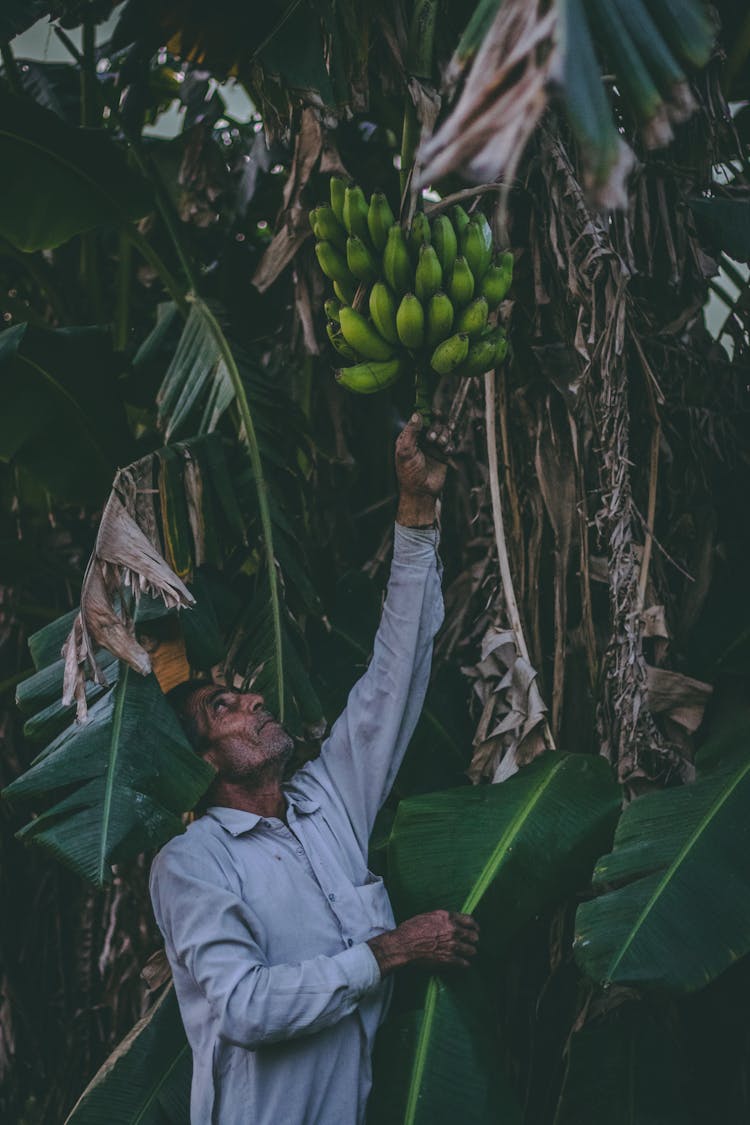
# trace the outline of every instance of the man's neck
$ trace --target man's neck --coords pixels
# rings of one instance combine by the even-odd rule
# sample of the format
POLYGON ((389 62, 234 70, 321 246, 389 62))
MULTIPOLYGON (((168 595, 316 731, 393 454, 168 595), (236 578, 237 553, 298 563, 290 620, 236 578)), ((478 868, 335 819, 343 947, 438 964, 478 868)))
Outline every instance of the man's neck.
POLYGON ((264 818, 276 818, 286 821, 286 802, 283 792, 280 779, 274 779, 251 786, 238 782, 218 781, 210 804, 238 809, 252 813, 264 818))

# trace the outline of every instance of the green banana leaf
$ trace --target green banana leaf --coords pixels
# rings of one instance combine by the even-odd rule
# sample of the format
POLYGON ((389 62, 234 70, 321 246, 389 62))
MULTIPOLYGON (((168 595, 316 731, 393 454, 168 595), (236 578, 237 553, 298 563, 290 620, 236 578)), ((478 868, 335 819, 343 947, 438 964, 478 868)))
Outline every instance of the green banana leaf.
POLYGON ((678 992, 700 989, 750 950, 750 718, 743 716, 728 722, 705 744, 698 758, 698 779, 691 784, 644 795, 626 807, 615 834, 613 850, 597 862, 592 883, 599 896, 579 907, 576 917, 575 955, 580 966, 591 979, 603 983, 655 986, 678 992))
POLYGON ((0 234, 20 250, 28 252, 57 247, 77 234, 105 225, 121 225, 142 217, 153 208, 150 186, 130 165, 125 155, 106 131, 75 128, 29 99, 14 96, 2 90, 0 94, 0 165, 4 170, 0 199, 0 234))
POLYGON ((214 771, 194 753, 153 675, 143 677, 121 663, 116 683, 92 704, 86 723, 70 725, 51 743, 26 772, 3 791, 3 798, 16 802, 53 798, 51 805, 18 833, 19 839, 41 845, 83 877, 100 886, 111 879, 111 864, 125 856, 158 847, 173 835, 182 831, 181 813, 192 807, 210 783, 214 771))
MULTIPOLYGON (((300 659, 294 639, 294 624, 285 608, 279 573, 291 584, 309 611, 320 612, 318 598, 299 559, 299 537, 286 515, 275 483, 290 475, 284 447, 294 416, 290 402, 282 415, 285 404, 262 369, 228 341, 214 312, 199 298, 193 296, 188 318, 158 395, 159 418, 168 439, 189 429, 202 433, 214 431, 227 411, 231 411, 249 458, 257 510, 257 529, 264 566, 249 615, 244 616, 231 650, 241 655, 247 677, 257 682, 275 713, 297 733, 304 723, 318 723, 323 712, 300 659)), ((145 342, 141 351, 145 355, 158 344, 158 340, 145 342)), ((164 315, 154 330, 155 338, 164 334, 164 315)))
POLYGON ((506 1083, 498 1073, 493 1012, 486 1005, 489 991, 482 978, 523 926, 540 911, 572 892, 585 881, 601 841, 610 839, 619 808, 620 795, 607 764, 601 758, 554 752, 544 754, 502 785, 450 790, 406 799, 399 807, 389 846, 390 889, 398 919, 440 908, 475 914, 482 927, 480 958, 486 967, 429 979, 420 1013, 395 1016, 395 1026, 385 1025, 384 1038, 399 1042, 398 1054, 409 1063, 400 1067, 398 1082, 387 1069, 377 1074, 373 1101, 374 1125, 439 1125, 464 1119, 475 1125, 519 1118, 506 1083))
POLYGON ((132 442, 117 382, 118 362, 113 354, 110 331, 99 327, 45 329, 21 323, 0 333, 0 387, 4 407, 0 413, 0 459, 22 466, 55 497, 72 502, 101 503, 106 496, 116 467, 129 461, 132 442))
POLYGON ((66 1120, 66 1125, 189 1125, 189 1103, 192 1062, 190 1049, 183 1029, 173 985, 170 984, 148 1013, 132 1030, 105 1062, 86 1088, 66 1120))
POLYGON ((688 1099, 685 1053, 675 1034, 680 1026, 667 1011, 645 1000, 623 1003, 613 1010, 588 1022, 581 1030, 573 1033, 568 1046, 567 1066, 553 1125, 631 1125, 650 1123, 661 1125, 682 1125, 694 1119, 688 1099))

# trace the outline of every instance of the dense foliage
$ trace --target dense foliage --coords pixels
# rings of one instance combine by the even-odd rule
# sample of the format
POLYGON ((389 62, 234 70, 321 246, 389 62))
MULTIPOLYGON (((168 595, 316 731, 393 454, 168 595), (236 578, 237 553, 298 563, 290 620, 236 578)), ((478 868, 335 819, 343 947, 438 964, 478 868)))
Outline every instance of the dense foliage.
POLYGON ((486 934, 480 966, 461 987, 443 978, 404 980, 378 1052, 374 1120, 553 1123, 746 1121, 750 922, 747 911, 748 737, 747 456, 749 192, 747 20, 731 5, 685 0, 435 3, 365 3, 173 4, 166 0, 35 0, 0 12, 0 157, 7 174, 0 188, 0 383, 0 628, 3 914, 0 924, 0 1117, 28 1125, 61 1121, 115 1046, 122 1045, 80 1099, 72 1121, 184 1121, 189 1059, 149 909, 144 879, 150 852, 173 832, 208 784, 161 694, 193 669, 256 685, 310 755, 368 658, 387 570, 394 502, 392 440, 416 401, 451 420, 457 444, 441 513, 446 606, 426 708, 372 845, 402 914, 447 904, 480 912, 486 934), (379 197, 408 236, 417 214, 460 206, 513 257, 513 287, 494 315, 508 357, 500 368, 415 385, 409 370, 382 392, 359 399, 334 380, 341 358, 326 329, 327 284, 314 250, 333 175, 379 197), (47 16, 68 57, 63 64, 23 58, 13 37, 47 16), (253 101, 249 115, 233 111, 241 86, 253 101), (179 114, 174 136, 153 129, 179 114))

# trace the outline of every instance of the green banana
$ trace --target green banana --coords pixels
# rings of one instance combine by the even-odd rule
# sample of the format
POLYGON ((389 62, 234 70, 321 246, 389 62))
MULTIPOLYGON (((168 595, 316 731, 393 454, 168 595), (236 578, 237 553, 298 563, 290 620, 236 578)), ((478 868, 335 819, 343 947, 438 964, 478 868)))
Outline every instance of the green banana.
POLYGON ((393 213, 386 197, 382 192, 374 192, 371 197, 367 219, 369 232, 372 244, 377 253, 382 254, 388 239, 388 233, 395 220, 393 213))
POLYGON ((381 336, 390 343, 395 344, 399 342, 396 323, 396 314, 397 308, 395 299, 391 290, 384 282, 378 281, 373 285, 369 297, 369 310, 372 321, 381 336))
POLYGON ((487 240, 486 233, 481 223, 472 219, 464 231, 461 240, 461 247, 462 253, 467 260, 474 276, 477 281, 481 280, 489 265, 491 258, 492 249, 491 234, 489 244, 487 240))
POLYGON ((315 232, 315 225, 317 216, 318 208, 314 208, 310 210, 308 216, 309 222, 312 230, 315 232))
POLYGON ((343 219, 346 230, 349 235, 359 237, 368 247, 370 240, 369 230, 367 221, 368 207, 364 194, 361 188, 356 185, 346 188, 343 209, 343 219))
POLYGON ((341 329, 345 339, 356 351, 360 355, 366 359, 385 361, 393 356, 394 348, 379 333, 375 327, 371 324, 358 311, 344 306, 340 312, 340 319, 341 329))
POLYGON ((503 333, 498 336, 495 347, 495 354, 494 361, 496 366, 499 366, 504 360, 506 356, 508 348, 508 340, 504 333, 503 333))
POLYGON ((449 297, 443 291, 439 291, 431 297, 427 306, 427 344, 433 347, 448 336, 452 327, 454 315, 454 309, 449 297))
POLYGON ((425 320, 423 306, 413 293, 407 293, 399 305, 396 316, 396 321, 398 336, 402 344, 406 347, 413 350, 419 349, 424 342, 425 320))
POLYGON ((442 268, 434 247, 429 244, 424 244, 420 247, 419 258, 415 273, 415 292, 421 302, 426 303, 432 295, 440 289, 442 282, 442 268))
POLYGON ((343 211, 345 198, 346 184, 344 180, 336 176, 331 176, 329 186, 331 208, 340 224, 344 224, 343 211))
POLYGON ((490 266, 480 284, 481 295, 485 297, 490 307, 494 309, 504 298, 511 286, 513 274, 513 255, 507 251, 501 256, 500 264, 490 266))
POLYGON ((482 273, 486 272, 492 260, 493 248, 494 244, 492 230, 488 220, 483 212, 477 210, 472 217, 471 221, 481 232, 484 242, 484 253, 482 263, 482 273))
POLYGON ((470 221, 469 214, 459 205, 454 205, 451 209, 450 216, 457 238, 459 245, 464 231, 470 221))
POLYGON ((355 278, 368 284, 374 282, 379 275, 379 267, 373 255, 361 239, 356 236, 352 236, 347 239, 346 250, 347 264, 355 278))
POLYGON ((422 246, 429 243, 431 239, 430 224, 425 214, 421 211, 417 211, 414 215, 409 232, 408 243, 412 262, 416 265, 419 258, 420 250, 422 246))
POLYGON ((467 334, 471 338, 478 337, 486 327, 489 309, 487 301, 483 296, 474 300, 460 312, 456 322, 456 327, 459 332, 467 334))
POLYGON ((449 374, 462 364, 468 355, 469 345, 469 339, 466 334, 458 333, 453 335, 438 345, 434 350, 431 357, 431 365, 434 371, 440 375, 449 374))
POLYGON ((443 271, 445 275, 450 274, 457 255, 458 243, 453 225, 447 215, 440 215, 432 222, 431 231, 431 241, 434 246, 443 271))
POLYGON ((324 310, 328 319, 339 323, 340 319, 339 313, 341 305, 337 299, 333 298, 329 298, 324 303, 324 310))
POLYGON ((313 229, 317 239, 331 242, 339 249, 343 251, 346 249, 346 232, 343 226, 338 221, 332 208, 323 204, 314 210, 315 220, 313 229))
POLYGON ((465 257, 461 256, 456 258, 447 289, 448 294, 455 308, 463 308, 473 297, 475 285, 474 276, 465 257))
POLYGON ((412 271, 405 240, 400 226, 396 223, 392 225, 388 233, 388 238, 383 255, 383 270, 386 280, 396 295, 401 296, 409 289, 412 281, 412 271))
POLYGON ((333 279, 333 286, 334 292, 341 303, 345 306, 352 304, 357 290, 357 282, 352 278, 351 282, 346 282, 342 283, 337 280, 333 279))
POLYGON ((466 360, 461 367, 460 374, 464 376, 476 376, 493 369, 495 365, 496 343, 491 334, 470 343, 466 360))
POLYGON ((340 325, 335 321, 328 321, 326 328, 327 335, 332 345, 339 354, 344 358, 350 361, 356 361, 358 358, 356 351, 347 343, 342 334, 340 325))
POLYGON ((328 241, 321 241, 316 243, 315 252, 322 271, 330 279, 335 282, 339 282, 343 287, 356 288, 355 280, 349 269, 346 261, 342 254, 328 241))
POLYGON ((385 362, 363 363, 337 371, 336 378, 341 385, 353 392, 363 394, 371 394, 384 389, 393 384, 403 373, 406 367, 402 358, 395 358, 385 362))

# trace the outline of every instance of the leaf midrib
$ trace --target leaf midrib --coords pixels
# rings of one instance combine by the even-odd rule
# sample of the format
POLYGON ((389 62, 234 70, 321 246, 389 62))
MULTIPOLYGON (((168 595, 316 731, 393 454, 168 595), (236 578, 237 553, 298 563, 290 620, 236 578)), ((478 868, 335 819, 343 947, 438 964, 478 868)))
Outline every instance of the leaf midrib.
POLYGON ((115 692, 116 692, 107 768, 107 774, 102 814, 102 824, 100 836, 100 850, 97 877, 100 886, 104 884, 107 865, 107 845, 114 789, 115 773, 119 751, 119 745, 123 719, 126 689, 131 670, 129 666, 121 664, 121 674, 115 692))
POLYGON ((666 869, 650 897, 638 916, 619 953, 611 964, 607 974, 607 980, 611 982, 614 974, 661 895, 688 854, 699 842, 703 833, 718 812, 750 770, 750 762, 739 772, 723 794, 714 801, 692 834, 666 869))
POLYGON ((233 389, 252 466, 261 522, 268 575, 276 656, 274 660, 279 721, 283 723, 285 715, 284 652, 283 645, 281 611, 271 517, 266 482, 256 433, 249 405, 238 367, 224 334, 215 318, 204 302, 192 295, 190 299, 199 314, 205 321, 224 362, 233 389))
MULTIPOLYGON (((531 796, 520 808, 501 837, 461 908, 461 913, 470 914, 475 909, 492 881, 500 861, 508 846, 532 812, 558 772, 564 766, 566 759, 560 758, 549 771, 548 775, 531 796)), ((428 983, 423 1018, 419 1034, 405 1112, 404 1125, 414 1125, 418 1099, 427 1057, 438 996, 438 980, 433 976, 428 983)))

